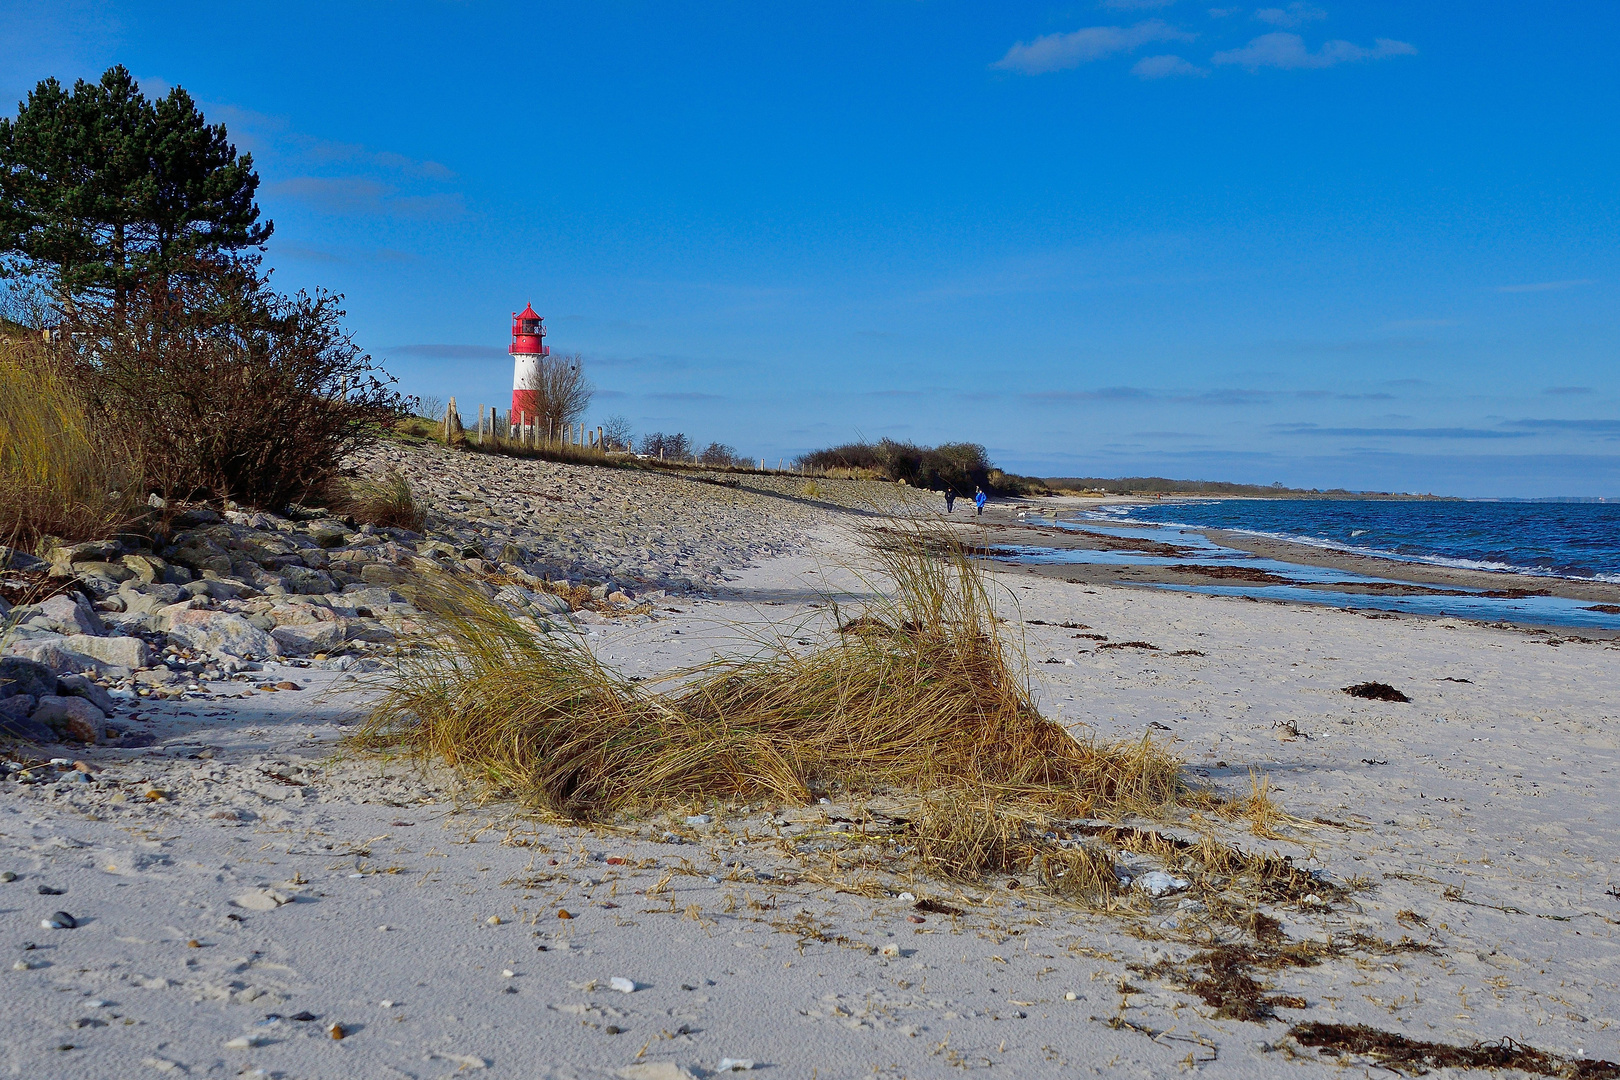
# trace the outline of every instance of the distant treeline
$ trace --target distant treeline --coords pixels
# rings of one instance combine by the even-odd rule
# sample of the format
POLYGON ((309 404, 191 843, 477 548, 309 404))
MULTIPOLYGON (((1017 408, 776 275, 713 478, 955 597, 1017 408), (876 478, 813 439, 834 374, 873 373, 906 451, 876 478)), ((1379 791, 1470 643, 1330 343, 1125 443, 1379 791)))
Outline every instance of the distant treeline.
POLYGON ((1179 480, 1160 477, 1088 478, 1045 478, 1044 484, 1051 489, 1070 491, 1098 491, 1110 494, 1212 494, 1243 496, 1349 496, 1364 497, 1382 495, 1389 493, 1351 491, 1341 488, 1327 489, 1288 488, 1278 483, 1270 485, 1255 485, 1216 481, 1179 480))
POLYGON ((820 472, 894 481, 929 490, 953 491, 965 497, 980 488, 993 495, 1035 494, 1046 487, 1039 480, 1006 473, 991 463, 982 444, 952 443, 929 447, 884 438, 876 443, 864 442, 847 444, 806 454, 795 460, 794 467, 820 472))

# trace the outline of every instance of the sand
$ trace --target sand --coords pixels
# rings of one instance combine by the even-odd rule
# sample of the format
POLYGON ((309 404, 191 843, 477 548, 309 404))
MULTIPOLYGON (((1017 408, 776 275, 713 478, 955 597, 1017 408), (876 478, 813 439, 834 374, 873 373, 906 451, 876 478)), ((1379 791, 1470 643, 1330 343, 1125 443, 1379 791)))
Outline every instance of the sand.
MULTIPOLYGON (((856 806, 689 808, 625 831, 548 824, 461 788, 444 769, 355 757, 339 745, 369 693, 350 673, 293 667, 277 672, 302 689, 206 702, 141 703, 161 741, 149 750, 86 750, 96 783, 0 784, 0 896, 7 954, 0 958, 0 1073, 67 1078, 152 1075, 633 1077, 707 1076, 728 1058, 780 1077, 950 1076, 962 1069, 1009 1076, 1296 1075, 1339 1067, 1283 1037, 1300 1020, 1365 1024, 1436 1042, 1514 1039, 1560 1054, 1620 1061, 1616 792, 1620 654, 1609 642, 1573 641, 1445 619, 1389 619, 1342 611, 1063 581, 1007 569, 995 575, 1010 617, 1021 620, 1042 710, 1105 736, 1171 738, 1199 778, 1236 795, 1261 775, 1292 814, 1338 821, 1274 842, 1232 831, 1245 849, 1273 849, 1358 891, 1341 907, 1276 910, 1290 939, 1410 937, 1433 952, 1360 953, 1259 977, 1306 1004, 1261 1023, 1219 1019, 1193 993, 1140 969, 1187 959, 1213 931, 1169 895, 1146 920, 1085 912, 1042 898, 1032 877, 962 886, 899 875, 856 806), (1413 698, 1407 705, 1350 698, 1340 688, 1366 680, 1389 682, 1413 698), (906 893, 962 909, 960 917, 917 912, 906 893), (39 926, 58 909, 82 921, 75 930, 39 926)), ((601 656, 644 677, 741 645, 767 625, 810 640, 826 632, 827 597, 859 598, 848 519, 827 511, 794 552, 729 569, 721 592, 663 602, 654 618, 580 620, 601 656)))

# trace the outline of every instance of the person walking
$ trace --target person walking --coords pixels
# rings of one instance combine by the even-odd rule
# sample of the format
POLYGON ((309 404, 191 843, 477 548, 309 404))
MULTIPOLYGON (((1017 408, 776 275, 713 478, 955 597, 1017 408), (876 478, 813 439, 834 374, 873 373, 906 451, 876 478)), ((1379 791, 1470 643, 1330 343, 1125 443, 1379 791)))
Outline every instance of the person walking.
POLYGON ((982 488, 975 488, 974 500, 977 516, 982 516, 984 507, 987 501, 987 497, 982 488))
POLYGON ((945 501, 948 514, 953 513, 956 496, 955 489, 947 488, 945 492, 945 501))

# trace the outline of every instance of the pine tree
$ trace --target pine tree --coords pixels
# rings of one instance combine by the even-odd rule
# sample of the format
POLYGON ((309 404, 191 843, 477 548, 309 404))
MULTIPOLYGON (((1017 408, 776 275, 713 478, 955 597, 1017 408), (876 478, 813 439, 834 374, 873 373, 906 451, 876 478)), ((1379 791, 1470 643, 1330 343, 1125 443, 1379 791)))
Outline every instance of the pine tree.
POLYGON ((250 154, 237 155, 223 125, 209 125, 188 94, 178 87, 156 103, 148 99, 125 68, 116 65, 93 84, 80 79, 68 93, 54 77, 38 84, 13 120, 0 117, 0 254, 11 256, 0 268, 0 274, 41 275, 64 304, 85 293, 111 299, 120 311, 127 293, 149 274, 167 274, 182 266, 265 243, 274 229, 253 200, 259 182, 250 154))

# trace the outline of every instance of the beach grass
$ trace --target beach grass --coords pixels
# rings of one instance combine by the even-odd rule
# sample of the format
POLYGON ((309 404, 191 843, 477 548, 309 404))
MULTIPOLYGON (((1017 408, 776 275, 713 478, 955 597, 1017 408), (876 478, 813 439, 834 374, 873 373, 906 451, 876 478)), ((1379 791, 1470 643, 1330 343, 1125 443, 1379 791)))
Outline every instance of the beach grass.
POLYGON ((127 525, 138 515, 144 491, 140 467, 119 436, 96 430, 84 401, 51 364, 41 348, 32 340, 0 340, 0 535, 9 543, 30 548, 49 536, 66 542, 104 537, 127 525))

